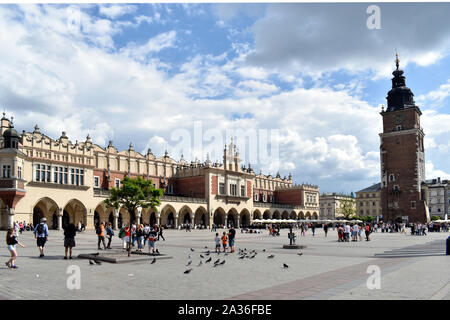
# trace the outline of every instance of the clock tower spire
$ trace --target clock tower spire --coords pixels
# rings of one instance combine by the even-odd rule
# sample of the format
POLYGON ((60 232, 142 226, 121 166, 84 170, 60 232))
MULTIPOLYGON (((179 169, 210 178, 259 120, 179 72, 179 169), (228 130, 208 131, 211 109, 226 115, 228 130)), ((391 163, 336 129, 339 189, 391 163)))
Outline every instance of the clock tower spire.
POLYGON ((396 68, 393 72, 392 87, 387 96, 387 109, 381 112, 383 120, 383 131, 380 135, 381 194, 381 202, 384 221, 399 222, 427 222, 429 216, 422 192, 422 184, 425 180, 425 167, 423 137, 424 133, 420 125, 421 112, 419 107, 415 104, 412 91, 406 85, 406 79, 403 72, 400 68, 398 54, 396 54, 396 68))

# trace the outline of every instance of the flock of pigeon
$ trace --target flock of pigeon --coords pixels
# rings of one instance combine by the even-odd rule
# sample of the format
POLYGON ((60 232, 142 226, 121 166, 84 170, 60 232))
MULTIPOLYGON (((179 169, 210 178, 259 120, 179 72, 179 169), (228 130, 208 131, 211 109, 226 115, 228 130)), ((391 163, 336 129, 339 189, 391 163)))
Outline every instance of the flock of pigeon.
MULTIPOLYGON (((254 250, 249 251, 245 248, 241 250, 239 247, 237 256, 239 260, 250 259, 254 259, 258 253, 254 250)), ((220 253, 214 252, 207 250, 204 254, 200 254, 199 258, 204 259, 208 257, 204 262, 206 264, 211 263, 212 259, 214 259, 210 255, 215 253, 220 255, 220 253)), ((190 268, 192 263, 191 254, 188 254, 188 261, 186 265, 187 269, 184 272, 184 274, 188 274, 194 269, 190 268)), ((226 260, 224 258, 221 262, 219 257, 217 260, 212 263, 212 267, 214 268, 225 264, 226 260)), ((272 259, 276 256, 272 254, 267 256, 267 259, 272 259)), ((290 267, 285 263, 283 263, 282 268, 286 269, 290 267)), ((203 260, 200 260, 197 266, 198 268, 203 264, 203 260)), ((190 247, 190 251, 192 252, 196 251, 190 247)), ((297 255, 301 256, 304 253, 298 253, 297 255)), ((267 249, 263 249, 262 252, 265 253, 267 249)), ((224 253, 224 257, 228 255, 228 253, 224 253)), ((204 249, 209 249, 206 245, 204 249)))
MULTIPOLYGON (((245 248, 241 250, 239 247, 237 256, 239 260, 250 259, 254 259, 258 253, 254 250, 249 251, 245 248)), ((220 255, 220 253, 214 252, 208 250, 203 254, 198 255, 202 259, 208 258, 204 261, 205 265, 211 263, 212 259, 212 254, 216 254, 220 255)), ((226 262, 224 258, 221 262, 219 257, 217 260, 212 263, 212 267, 214 268, 219 266, 223 266, 226 262)), ((89 265, 101 265, 101 262, 95 259, 89 259, 89 265)), ((188 254, 188 261, 186 267, 190 267, 192 263, 191 254, 188 254)), ((190 268, 187 268, 184 272, 184 274, 188 274, 194 269, 190 268)), ((200 260, 196 267, 200 267, 203 263, 204 260, 200 260)), ((272 259, 276 256, 272 254, 267 256, 267 259, 272 259)), ((290 267, 285 263, 283 263, 282 268, 286 269, 290 267)), ((156 264, 156 258, 154 258, 150 264, 156 264)), ((192 248, 190 248, 191 253, 196 251, 192 248)), ((266 253, 266 249, 262 249, 262 253, 266 253)), ((100 254, 98 253, 91 255, 97 256, 100 254)), ((224 256, 228 256, 228 253, 224 253, 224 256)), ((297 253, 300 257, 303 253, 297 253)), ((209 249, 206 245, 204 249, 209 249)))

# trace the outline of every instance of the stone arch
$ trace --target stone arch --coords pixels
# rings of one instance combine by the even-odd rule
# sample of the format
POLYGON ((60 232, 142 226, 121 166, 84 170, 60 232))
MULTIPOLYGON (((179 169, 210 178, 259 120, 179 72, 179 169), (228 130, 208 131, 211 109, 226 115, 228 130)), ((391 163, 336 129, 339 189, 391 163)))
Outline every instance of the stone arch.
POLYGON ((242 209, 240 213, 240 227, 248 227, 250 224, 250 220, 251 216, 249 211, 246 209, 242 209))
POLYGON ((262 219, 262 215, 260 211, 257 209, 255 211, 254 209, 253 215, 253 219, 262 219))
POLYGON ((201 206, 197 208, 194 215, 194 225, 206 227, 207 226, 209 226, 209 216, 207 210, 202 206, 201 206))
POLYGON ((265 210, 263 214, 263 219, 271 219, 271 214, 270 210, 265 210))
POLYGON ((297 220, 297 213, 294 211, 293 210, 290 214, 289 218, 293 220, 297 220))
POLYGON ((311 218, 311 214, 308 210, 308 212, 306 212, 305 216, 306 220, 310 220, 311 218))
POLYGON ((237 227, 237 217, 238 213, 236 209, 234 208, 232 208, 228 211, 227 216, 227 227, 230 226, 237 227))
POLYGON ((225 225, 225 219, 226 213, 224 209, 220 207, 214 211, 213 219, 213 223, 217 226, 225 225))
POLYGON ((124 207, 121 207, 119 211, 119 215, 118 222, 119 228, 124 225, 130 226, 133 221, 136 221, 136 214, 134 213, 129 214, 131 213, 124 207))
POLYGON ((281 217, 280 212, 277 210, 275 210, 272 216, 272 219, 280 219, 281 217))
POLYGON ((105 202, 102 202, 98 204, 94 211, 94 225, 95 227, 97 223, 104 222, 109 222, 109 217, 111 212, 113 212, 114 208, 107 208, 104 203, 105 202))
POLYGON ((285 212, 284 210, 281 216, 281 218, 285 220, 289 219, 289 215, 288 211, 285 210, 285 212))
POLYGON ((176 217, 176 212, 175 208, 171 205, 170 204, 166 204, 161 210, 160 220, 160 224, 167 227, 175 227, 176 217))
POLYGON ((86 208, 82 202, 80 200, 76 199, 71 199, 71 200, 66 203, 66 204, 63 208, 62 227, 63 229, 71 223, 75 224, 76 226, 80 221, 86 225, 87 225, 87 213, 86 208))
POLYGON ((142 209, 141 216, 141 224, 148 224, 151 226, 153 226, 157 221, 157 216, 155 210, 151 208, 144 208, 146 209, 142 209))
POLYGON ((315 212, 313 212, 312 217, 312 219, 317 220, 318 218, 318 214, 315 212))
POLYGON ((301 211, 300 211, 298 216, 299 220, 304 220, 305 218, 305 216, 303 212, 301 211))
POLYGON ((47 197, 43 197, 36 202, 33 207, 33 218, 32 222, 34 226, 38 224, 41 218, 46 218, 48 227, 52 229, 57 229, 57 223, 58 218, 57 216, 57 212, 59 208, 56 202, 52 199, 47 197))
POLYGON ((193 214, 192 210, 189 206, 185 205, 179 210, 179 219, 178 223, 181 224, 185 224, 189 223, 189 224, 193 222, 192 220, 192 216, 193 214))

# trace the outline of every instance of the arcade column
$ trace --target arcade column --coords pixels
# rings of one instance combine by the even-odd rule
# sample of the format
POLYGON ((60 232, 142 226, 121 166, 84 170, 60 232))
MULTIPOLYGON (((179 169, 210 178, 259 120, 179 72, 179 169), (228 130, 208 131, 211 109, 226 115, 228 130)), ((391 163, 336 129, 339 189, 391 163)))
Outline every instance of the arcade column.
POLYGON ((119 213, 119 209, 114 209, 113 214, 113 219, 114 217, 113 224, 113 229, 116 230, 118 229, 118 223, 119 213))

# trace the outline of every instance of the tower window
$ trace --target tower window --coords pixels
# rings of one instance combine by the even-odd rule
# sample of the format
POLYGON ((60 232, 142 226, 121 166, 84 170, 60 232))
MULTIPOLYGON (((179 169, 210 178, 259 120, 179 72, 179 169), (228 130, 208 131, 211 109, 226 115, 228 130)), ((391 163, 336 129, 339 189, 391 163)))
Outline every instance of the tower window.
POLYGON ((416 201, 411 201, 411 209, 415 209, 416 207, 416 201))
POLYGON ((389 180, 390 182, 395 181, 395 177, 394 174, 390 174, 389 176, 389 180))
POLYGON ((397 127, 397 131, 401 131, 402 129, 402 125, 398 125, 397 127))

